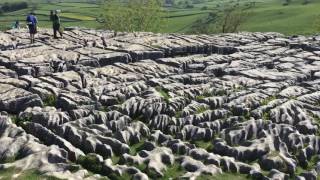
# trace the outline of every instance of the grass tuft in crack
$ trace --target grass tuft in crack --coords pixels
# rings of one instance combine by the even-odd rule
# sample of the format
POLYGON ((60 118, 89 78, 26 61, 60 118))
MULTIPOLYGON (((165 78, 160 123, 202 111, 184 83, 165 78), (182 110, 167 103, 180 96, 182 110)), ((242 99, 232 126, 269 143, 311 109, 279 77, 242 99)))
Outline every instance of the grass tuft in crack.
POLYGON ((163 88, 159 86, 158 86, 154 88, 157 90, 155 91, 159 92, 159 93, 164 99, 166 103, 169 103, 170 95, 169 96, 168 91, 163 88))

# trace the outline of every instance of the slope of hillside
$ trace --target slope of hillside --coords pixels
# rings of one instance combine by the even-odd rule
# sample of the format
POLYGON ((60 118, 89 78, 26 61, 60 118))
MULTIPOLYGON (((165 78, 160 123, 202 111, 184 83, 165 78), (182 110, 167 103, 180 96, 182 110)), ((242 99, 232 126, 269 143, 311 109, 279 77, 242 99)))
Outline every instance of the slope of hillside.
POLYGON ((250 16, 246 23, 242 26, 241 30, 249 31, 256 32, 254 31, 265 32, 270 32, 270 31, 283 33, 288 34, 312 34, 320 32, 320 1, 316 0, 312 1, 308 4, 303 4, 303 1, 293 1, 289 5, 285 6, 281 5, 278 0, 272 0, 261 3, 258 3, 256 7, 251 10, 250 16))
MULTIPOLYGON (((296 34, 311 34, 319 32, 320 12, 320 0, 314 0, 307 4, 303 4, 304 0, 298 0, 292 1, 289 5, 284 6, 282 1, 278 0, 266 0, 264 1, 256 1, 255 6, 248 11, 250 11, 250 15, 248 19, 240 28, 241 31, 260 32, 278 32, 289 35, 296 34)), ((78 2, 73 2, 65 1, 58 3, 52 3, 50 4, 41 0, 35 0, 32 2, 38 2, 36 8, 36 12, 40 21, 39 26, 44 27, 51 27, 48 15, 50 10, 61 9, 62 11, 61 17, 64 26, 78 26, 92 28, 100 28, 104 25, 99 23, 95 20, 103 14, 100 4, 88 3, 84 1, 78 2)), ((243 6, 251 2, 251 0, 244 0, 236 1, 222 0, 218 1, 214 0, 210 0, 195 4, 188 8, 183 7, 167 7, 168 13, 165 18, 167 19, 167 25, 160 31, 164 33, 169 32, 193 32, 192 28, 199 20, 207 18, 210 12, 219 13, 224 5, 233 5, 239 2, 243 6)), ((25 16, 31 9, 31 7, 28 9, 7 13, 0 15, 0 29, 7 29, 11 27, 13 23, 17 20, 24 22, 25 16)))

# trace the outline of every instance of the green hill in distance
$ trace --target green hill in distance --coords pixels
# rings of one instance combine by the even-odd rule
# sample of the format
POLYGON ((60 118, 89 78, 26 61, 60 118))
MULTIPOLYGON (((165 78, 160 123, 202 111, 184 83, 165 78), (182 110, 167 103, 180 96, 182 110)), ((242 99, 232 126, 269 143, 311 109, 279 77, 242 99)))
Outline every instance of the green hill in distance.
MULTIPOLYGON (((167 25, 160 31, 164 33, 194 33, 194 27, 200 22, 206 19, 210 13, 218 13, 223 6, 230 5, 239 4, 244 6, 250 3, 255 3, 248 11, 250 14, 245 23, 241 25, 240 30, 253 32, 257 31, 262 32, 279 32, 287 35, 298 34, 313 34, 320 30, 316 27, 320 25, 320 0, 312 0, 305 5, 304 0, 292 0, 289 5, 284 5, 284 1, 278 0, 263 0, 265 1, 242 0, 172 0, 170 5, 166 5, 167 15, 164 17, 167 21, 167 25)), ((64 1, 44 0, 32 0, 29 4, 28 8, 10 12, 3 12, 0 16, 0 30, 9 29, 16 20, 24 21, 27 13, 34 9, 39 20, 39 27, 51 27, 51 23, 49 20, 49 10, 61 9, 61 19, 64 26, 76 26, 99 29, 104 26, 97 21, 103 13, 102 6, 99 1, 90 1, 80 0, 76 1, 68 0, 64 1)), ((23 2, 23 0, 15 0, 9 2, 23 2)), ((0 2, 2 5, 6 2, 0 2)))

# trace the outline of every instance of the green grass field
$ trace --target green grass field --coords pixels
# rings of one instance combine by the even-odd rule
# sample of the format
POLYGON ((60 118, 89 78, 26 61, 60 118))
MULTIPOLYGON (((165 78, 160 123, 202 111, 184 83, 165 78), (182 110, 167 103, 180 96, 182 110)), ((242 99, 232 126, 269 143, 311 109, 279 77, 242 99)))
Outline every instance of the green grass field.
POLYGON ((302 4, 302 0, 293 1, 290 5, 286 6, 281 5, 278 0, 271 0, 268 2, 258 4, 254 9, 253 8, 249 19, 243 25, 240 30, 252 31, 256 31, 267 32, 271 31, 278 32, 286 34, 310 34, 317 33, 316 26, 320 25, 315 23, 320 23, 320 1, 315 0, 308 4, 304 5, 302 4))
MULTIPOLYGON (((101 12, 100 6, 96 4, 82 3, 68 3, 64 2, 60 3, 52 3, 52 4, 41 2, 41 0, 38 0, 37 6, 35 12, 37 16, 39 23, 38 25, 41 27, 51 27, 51 23, 49 19, 50 10, 60 9, 62 13, 60 14, 62 23, 64 27, 71 26, 76 26, 92 28, 100 28, 101 24, 96 21, 97 16, 98 18, 101 12)), ((4 15, 0 15, 0 29, 7 29, 11 27, 16 20, 22 21, 22 27, 25 20, 27 14, 31 11, 31 6, 30 8, 3 14, 4 15)))
MULTIPOLYGON (((240 29, 241 31, 278 32, 289 35, 294 34, 310 34, 317 33, 317 26, 316 22, 320 22, 320 11, 320 0, 313 0, 308 4, 304 5, 302 0, 293 0, 291 4, 284 7, 283 0, 262 0, 256 1, 256 5, 248 11, 251 13, 246 22, 241 25, 240 29)), ((36 11, 39 21, 39 27, 51 27, 51 23, 49 20, 49 10, 61 9, 61 19, 64 26, 76 26, 92 28, 100 28, 103 26, 95 19, 100 17, 102 13, 101 5, 79 0, 77 2, 70 0, 61 1, 58 3, 52 3, 50 4, 43 0, 33 0, 33 2, 37 2, 36 11)), ((210 12, 219 12, 219 10, 227 4, 233 4, 238 2, 241 4, 245 4, 254 0, 241 0, 237 1, 231 0, 205 0, 201 3, 193 4, 193 7, 189 8, 167 8, 168 13, 165 18, 167 23, 166 24, 161 31, 170 33, 175 32, 192 32, 192 26, 200 19, 206 18, 210 12)), ((0 29, 2 30, 10 28, 16 19, 24 22, 26 14, 32 10, 29 8, 0 15, 0 29)), ((13 0, 17 2, 22 0, 13 0)))

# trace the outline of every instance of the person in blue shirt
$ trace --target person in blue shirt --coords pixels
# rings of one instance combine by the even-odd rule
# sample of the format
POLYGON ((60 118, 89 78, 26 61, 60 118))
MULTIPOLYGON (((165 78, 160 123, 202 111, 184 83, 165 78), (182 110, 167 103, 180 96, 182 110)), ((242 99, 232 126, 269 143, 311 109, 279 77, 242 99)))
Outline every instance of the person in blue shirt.
POLYGON ((31 43, 34 43, 34 39, 35 41, 34 37, 37 32, 37 24, 38 22, 36 17, 34 13, 32 11, 27 17, 26 21, 28 26, 30 35, 31 43))

